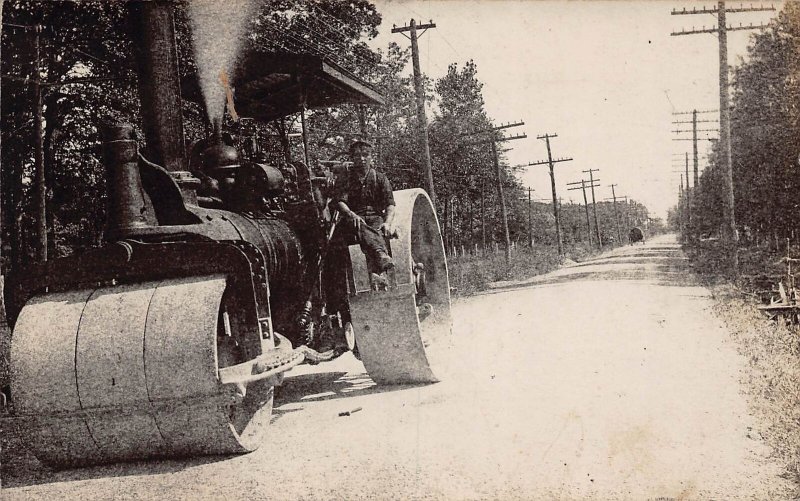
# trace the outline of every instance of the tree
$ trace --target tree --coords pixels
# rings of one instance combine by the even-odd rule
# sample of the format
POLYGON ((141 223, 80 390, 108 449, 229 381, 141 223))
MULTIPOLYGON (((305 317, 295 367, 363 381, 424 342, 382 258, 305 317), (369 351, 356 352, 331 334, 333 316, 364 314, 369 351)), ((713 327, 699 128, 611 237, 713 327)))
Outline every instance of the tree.
MULTIPOLYGON (((768 237, 777 240, 790 236, 800 220, 796 196, 800 183, 797 176, 800 129, 800 61, 797 56, 800 45, 800 4, 787 2, 775 20, 764 30, 754 35, 748 50, 749 58, 734 70, 731 121, 733 172, 737 222, 745 234, 752 234, 758 240, 768 237)), ((709 161, 710 166, 701 176, 699 185, 693 192, 693 203, 697 231, 701 234, 715 234, 721 222, 717 160, 718 147, 715 143, 709 161)))
MULTIPOLYGON (((485 111, 482 93, 482 84, 477 77, 477 67, 473 61, 468 61, 461 70, 456 64, 451 64, 446 75, 435 82, 434 88, 438 98, 438 109, 430 126, 429 137, 432 163, 434 168, 435 190, 440 194, 438 211, 443 217, 443 232, 448 245, 471 245, 475 239, 474 228, 480 226, 482 216, 479 212, 482 197, 485 210, 496 205, 488 201, 494 199, 491 150, 486 140, 494 136, 494 132, 484 133, 493 127, 485 111)), ((488 224, 488 228, 493 229, 495 225, 488 224)))
POLYGON ((92 148, 99 138, 97 117, 123 116, 130 117, 136 110, 130 71, 130 44, 124 35, 125 10, 122 4, 97 1, 77 2, 5 1, 4 20, 8 23, 25 26, 41 25, 39 58, 32 49, 35 32, 31 29, 4 30, 4 53, 13 55, 2 59, 6 90, 3 94, 3 164, 10 167, 3 171, 5 242, 11 242, 12 260, 19 261, 26 258, 28 245, 20 237, 31 233, 22 229, 31 224, 28 206, 34 188, 26 180, 33 179, 33 123, 34 97, 30 79, 36 78, 48 84, 43 87, 44 137, 44 169, 48 188, 47 221, 51 253, 63 253, 68 249, 61 244, 89 234, 89 242, 100 232, 95 221, 102 221, 102 190, 96 190, 102 172, 97 151, 92 148))

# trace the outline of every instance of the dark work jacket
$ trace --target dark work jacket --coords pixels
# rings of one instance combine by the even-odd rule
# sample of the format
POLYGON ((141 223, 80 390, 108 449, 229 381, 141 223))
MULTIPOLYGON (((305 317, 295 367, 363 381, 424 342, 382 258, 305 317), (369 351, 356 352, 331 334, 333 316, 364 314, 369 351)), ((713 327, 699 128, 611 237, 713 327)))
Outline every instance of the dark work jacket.
POLYGON ((371 168, 364 177, 354 173, 355 169, 351 168, 346 175, 340 177, 336 184, 335 191, 336 202, 341 201, 345 202, 352 211, 361 216, 377 216, 384 217, 386 208, 390 205, 395 205, 392 188, 388 178, 382 173, 371 168))

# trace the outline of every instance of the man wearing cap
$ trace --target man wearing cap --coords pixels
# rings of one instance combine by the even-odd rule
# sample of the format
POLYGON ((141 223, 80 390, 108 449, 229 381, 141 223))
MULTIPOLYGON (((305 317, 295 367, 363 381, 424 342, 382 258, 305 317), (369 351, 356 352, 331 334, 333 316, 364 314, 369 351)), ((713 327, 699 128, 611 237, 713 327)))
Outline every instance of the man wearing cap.
POLYGON ((384 174, 376 171, 373 165, 373 144, 363 140, 357 140, 352 143, 349 150, 352 165, 347 173, 338 180, 335 190, 335 200, 338 208, 343 217, 345 226, 350 226, 357 236, 362 250, 365 254, 370 272, 379 273, 392 268, 394 264, 388 253, 385 239, 393 233, 393 224, 395 205, 391 184, 384 174))

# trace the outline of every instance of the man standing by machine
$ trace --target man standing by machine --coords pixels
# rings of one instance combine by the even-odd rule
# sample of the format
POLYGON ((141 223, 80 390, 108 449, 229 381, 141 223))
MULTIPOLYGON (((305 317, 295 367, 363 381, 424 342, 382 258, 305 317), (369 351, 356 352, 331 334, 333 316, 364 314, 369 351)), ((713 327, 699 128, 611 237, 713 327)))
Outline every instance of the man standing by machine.
POLYGON ((381 273, 394 267, 394 263, 388 252, 385 238, 392 236, 395 204, 391 185, 385 174, 378 172, 373 166, 373 144, 363 140, 356 140, 350 145, 349 153, 353 163, 348 172, 338 180, 335 188, 334 199, 340 212, 345 220, 344 226, 350 235, 356 236, 367 259, 368 267, 372 273, 381 273))

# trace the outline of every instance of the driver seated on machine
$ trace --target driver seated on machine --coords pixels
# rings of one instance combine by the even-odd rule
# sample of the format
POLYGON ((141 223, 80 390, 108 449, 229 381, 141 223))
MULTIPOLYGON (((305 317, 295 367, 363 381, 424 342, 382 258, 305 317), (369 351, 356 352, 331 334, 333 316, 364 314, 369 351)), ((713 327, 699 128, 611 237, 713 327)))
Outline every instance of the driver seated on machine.
POLYGON ((346 174, 338 178, 333 196, 337 206, 344 219, 343 230, 348 234, 344 237, 356 237, 366 258, 369 271, 378 274, 393 268, 395 264, 388 252, 386 240, 394 233, 393 226, 395 203, 391 185, 385 174, 378 172, 373 166, 373 144, 363 140, 355 140, 348 149, 353 164, 346 174))

